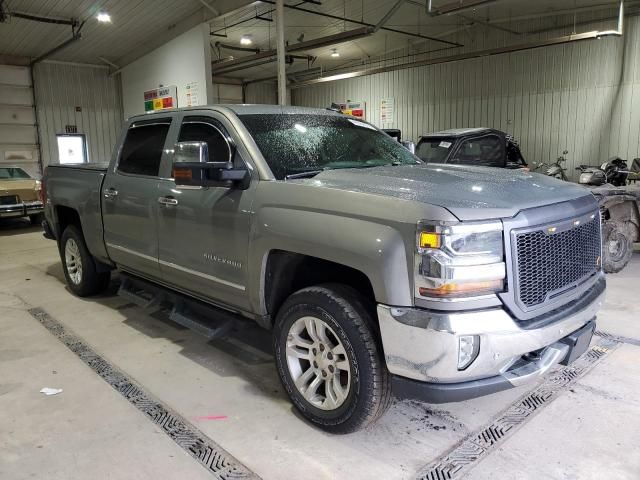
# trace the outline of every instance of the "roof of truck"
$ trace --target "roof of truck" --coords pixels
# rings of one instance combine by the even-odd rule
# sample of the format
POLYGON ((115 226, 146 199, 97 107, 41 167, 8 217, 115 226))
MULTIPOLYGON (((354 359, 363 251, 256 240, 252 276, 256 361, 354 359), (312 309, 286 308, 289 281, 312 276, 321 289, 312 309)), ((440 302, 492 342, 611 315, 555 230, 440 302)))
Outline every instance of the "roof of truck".
POLYGON ((475 128, 466 128, 452 129, 435 132, 424 135, 423 137, 458 137, 467 135, 472 134, 488 132, 497 130, 486 127, 479 127, 475 128))
POLYGON ((174 112, 190 111, 199 110, 230 110, 238 115, 251 114, 305 114, 328 115, 340 115, 342 114, 332 109, 324 108, 318 108, 291 106, 268 105, 256 104, 214 104, 207 105, 166 109, 140 114, 133 115, 129 118, 144 118, 150 116, 161 115, 174 112))

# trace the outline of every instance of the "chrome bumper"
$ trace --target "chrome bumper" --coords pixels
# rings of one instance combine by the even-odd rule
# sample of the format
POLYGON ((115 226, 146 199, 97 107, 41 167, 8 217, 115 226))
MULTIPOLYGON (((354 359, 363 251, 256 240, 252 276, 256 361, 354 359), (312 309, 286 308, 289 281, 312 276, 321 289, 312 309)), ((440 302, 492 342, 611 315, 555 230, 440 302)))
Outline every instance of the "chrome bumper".
POLYGON ((35 202, 25 202, 17 204, 9 205, 0 205, 0 218, 20 217, 38 214, 43 212, 44 208, 42 202, 37 201, 35 202))
POLYGON ((505 309, 497 308, 465 312, 438 312, 413 308, 397 308, 378 304, 378 314, 387 367, 392 374, 421 382, 442 384, 468 382, 495 377, 505 380, 512 386, 519 386, 543 375, 552 367, 563 360, 567 351, 564 344, 557 342, 593 320, 604 300, 605 281, 603 277, 573 305, 569 305, 562 311, 541 326, 528 328, 511 317, 505 309), (459 335, 477 335, 481 339, 478 357, 463 371, 458 370, 459 335), (522 356, 536 351, 530 362, 522 356))

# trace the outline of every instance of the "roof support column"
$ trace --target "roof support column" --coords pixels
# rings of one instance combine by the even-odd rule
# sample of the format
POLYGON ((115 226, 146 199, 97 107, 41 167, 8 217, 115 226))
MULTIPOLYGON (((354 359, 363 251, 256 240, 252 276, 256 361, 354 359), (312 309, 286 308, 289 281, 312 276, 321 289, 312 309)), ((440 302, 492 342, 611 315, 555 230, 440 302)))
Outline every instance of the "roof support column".
POLYGON ((287 91, 285 65, 285 55, 286 55, 284 39, 284 0, 276 0, 276 19, 277 41, 277 67, 278 89, 278 101, 279 105, 283 106, 287 104, 287 91))

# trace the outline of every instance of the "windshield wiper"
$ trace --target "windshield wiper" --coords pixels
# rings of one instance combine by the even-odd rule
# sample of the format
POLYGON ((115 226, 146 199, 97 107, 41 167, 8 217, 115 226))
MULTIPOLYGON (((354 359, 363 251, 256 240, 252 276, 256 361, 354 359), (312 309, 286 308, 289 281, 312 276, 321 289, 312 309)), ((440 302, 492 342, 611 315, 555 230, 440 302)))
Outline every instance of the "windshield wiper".
POLYGON ((323 170, 310 170, 308 171, 307 171, 291 174, 285 176, 285 180, 303 178, 309 178, 323 172, 323 170))

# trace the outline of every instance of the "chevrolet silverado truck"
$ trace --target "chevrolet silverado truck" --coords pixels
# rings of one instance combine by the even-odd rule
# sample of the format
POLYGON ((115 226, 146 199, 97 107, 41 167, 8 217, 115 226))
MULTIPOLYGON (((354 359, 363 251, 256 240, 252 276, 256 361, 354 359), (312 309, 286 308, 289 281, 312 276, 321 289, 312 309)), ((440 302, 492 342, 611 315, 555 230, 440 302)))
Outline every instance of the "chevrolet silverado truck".
POLYGON ((380 417, 394 395, 436 403, 459 401, 534 382, 557 364, 568 364, 588 348, 606 286, 601 267, 600 217, 596 198, 582 187, 528 172, 442 164, 428 165, 370 123, 327 110, 276 106, 220 105, 153 112, 128 119, 108 165, 49 166, 44 179, 47 221, 58 244, 68 289, 80 296, 96 294, 108 285, 111 271, 117 270, 130 294, 144 297, 145 288, 173 304, 172 318, 203 332, 205 322, 222 318, 251 319, 272 332, 276 369, 291 401, 306 419, 329 432, 342 433, 358 430, 380 417))

